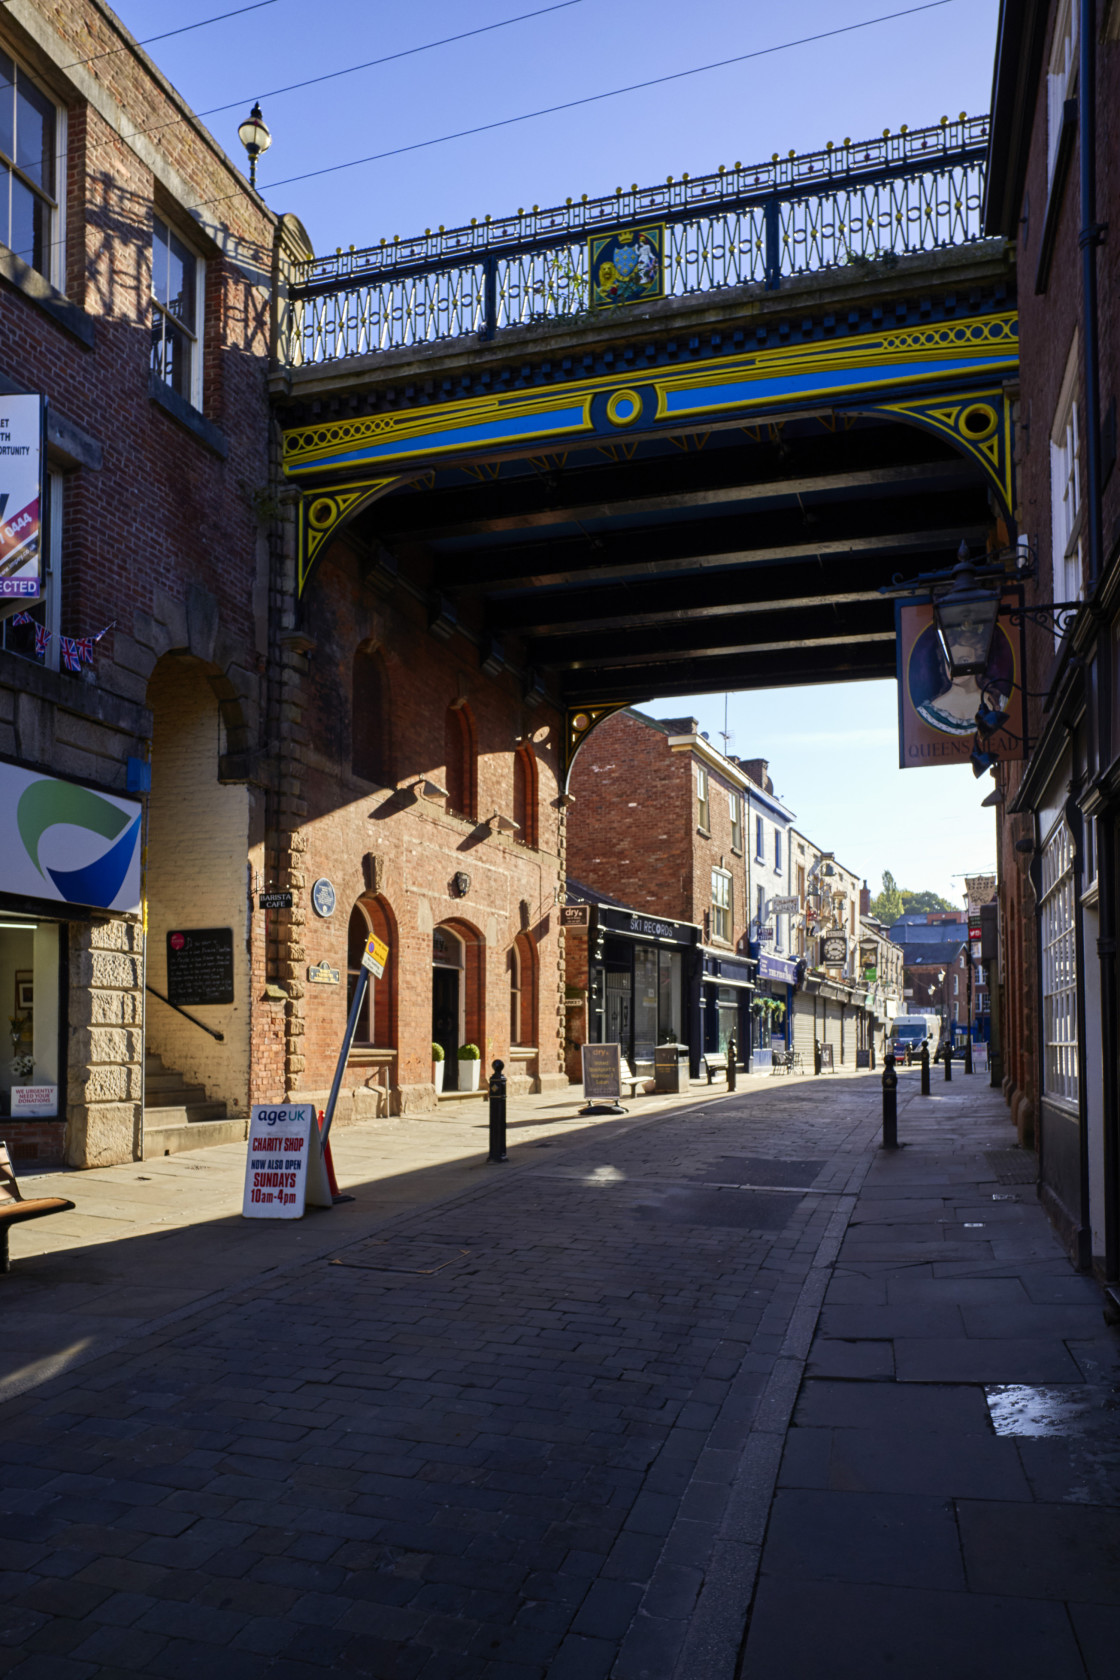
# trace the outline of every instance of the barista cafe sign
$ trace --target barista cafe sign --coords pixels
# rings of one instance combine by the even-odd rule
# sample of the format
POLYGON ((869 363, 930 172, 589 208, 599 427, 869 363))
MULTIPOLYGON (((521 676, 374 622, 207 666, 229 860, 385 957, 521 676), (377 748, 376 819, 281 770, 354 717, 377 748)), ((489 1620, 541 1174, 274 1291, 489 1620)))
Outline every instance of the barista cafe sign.
POLYGON ((136 916, 141 908, 140 852, 141 803, 0 761, 0 857, 4 859, 3 891, 12 896, 136 916))

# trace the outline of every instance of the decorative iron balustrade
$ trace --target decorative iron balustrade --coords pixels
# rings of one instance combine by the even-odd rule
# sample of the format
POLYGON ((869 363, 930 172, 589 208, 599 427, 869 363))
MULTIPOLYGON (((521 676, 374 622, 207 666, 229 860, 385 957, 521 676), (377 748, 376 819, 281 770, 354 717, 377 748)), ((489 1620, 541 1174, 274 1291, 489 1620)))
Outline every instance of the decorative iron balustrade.
POLYGON ((469 335, 489 339, 501 328, 589 315, 588 238, 651 223, 665 223, 664 296, 678 296, 758 283, 775 290, 785 277, 970 243, 981 238, 981 211, 988 132, 987 115, 818 151, 675 181, 567 204, 426 234, 294 264, 280 313, 278 355, 284 366, 320 363, 469 335))

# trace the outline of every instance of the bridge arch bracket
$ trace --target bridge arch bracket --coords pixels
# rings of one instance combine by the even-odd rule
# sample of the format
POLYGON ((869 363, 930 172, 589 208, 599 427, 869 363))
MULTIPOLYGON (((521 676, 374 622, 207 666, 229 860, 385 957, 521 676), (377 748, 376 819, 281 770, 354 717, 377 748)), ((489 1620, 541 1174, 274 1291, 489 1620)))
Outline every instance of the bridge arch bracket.
POLYGON ((339 485, 321 485, 301 491, 297 516, 298 593, 301 597, 323 551, 350 520, 370 503, 384 494, 399 481, 395 475, 339 485))
POLYGON ((870 415, 890 415, 950 440, 956 448, 979 464, 997 495, 1000 507, 1010 525, 1014 525, 1013 434, 1013 399, 1001 385, 986 389, 954 394, 941 394, 917 400, 860 406, 858 413, 870 415))

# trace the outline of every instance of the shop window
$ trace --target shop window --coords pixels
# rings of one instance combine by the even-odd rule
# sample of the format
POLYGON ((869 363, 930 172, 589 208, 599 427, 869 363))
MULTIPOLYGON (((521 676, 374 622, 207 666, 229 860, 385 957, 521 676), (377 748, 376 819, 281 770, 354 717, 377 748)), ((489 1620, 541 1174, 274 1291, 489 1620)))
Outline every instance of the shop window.
POLYGON ((696 771, 697 803, 697 823, 699 828, 707 832, 710 828, 709 789, 709 780, 707 768, 697 764, 696 771))
POLYGON ((513 819, 518 825, 518 837, 527 845, 534 848, 538 847, 538 774, 535 754, 530 746, 524 745, 515 752, 513 765, 514 781, 513 819))
POLYGON ((1076 1000, 1075 893, 1073 849, 1069 829, 1062 820, 1044 847, 1042 857, 1041 936, 1044 1052, 1043 1057, 1043 1083, 1046 1094, 1071 1104, 1078 1103, 1078 1042, 1076 1000))
POLYGON ((355 654, 352 677, 351 753, 353 773, 372 783, 383 786, 391 785, 389 758, 389 722, 388 683, 383 659, 379 653, 361 648, 355 654))
POLYGON ((47 479, 46 527, 41 553, 41 596, 37 602, 10 600, 4 603, 9 610, 7 617, 0 622, 0 648, 26 658, 37 658, 48 670, 60 669, 64 479, 62 473, 50 472, 47 479), (12 621, 17 617, 26 620, 18 625, 12 621), (39 651, 45 633, 45 647, 39 651))
POLYGON ((658 1043, 682 1042, 682 961, 680 952, 660 950, 658 956, 658 1043))
POLYGON ((197 410, 202 407, 202 357, 200 344, 203 309, 204 263, 158 215, 153 221, 151 294, 152 304, 151 370, 154 376, 197 410))
POLYGON ((54 1093, 54 1100, 40 1101, 37 1115, 27 1114, 27 1118, 51 1118, 47 1112, 52 1106, 57 1117, 60 1064, 60 928, 57 923, 37 921, 30 916, 0 913, 0 990, 6 1002, 7 1041, 0 1057, 0 1114, 13 1115, 12 1087, 41 1086, 54 1093))
POLYGON ((63 290, 65 113, 28 76, 22 66, 0 50, 0 238, 17 257, 59 289, 63 290))
POLYGON ((711 922, 712 936, 727 943, 731 943, 732 935, 733 907, 732 899, 733 887, 731 874, 722 869, 714 868, 711 873, 712 918, 711 922))
POLYGON ((450 705, 445 715, 445 766, 449 808, 456 813, 471 820, 477 820, 477 766, 473 720, 466 704, 450 705))
MULTIPOLYGON (((1082 556, 1082 520, 1080 478, 1080 441, 1078 409, 1075 395, 1078 366, 1076 337, 1068 362, 1051 432, 1050 451, 1051 469, 1052 560, 1054 599, 1071 602, 1080 598, 1083 591, 1082 556)), ((1061 641, 1061 631, 1055 627, 1055 646, 1061 641)))
POLYGON ((731 847, 734 852, 741 853, 743 849, 743 834, 742 801, 740 795, 734 791, 728 794, 729 801, 731 832, 731 847))

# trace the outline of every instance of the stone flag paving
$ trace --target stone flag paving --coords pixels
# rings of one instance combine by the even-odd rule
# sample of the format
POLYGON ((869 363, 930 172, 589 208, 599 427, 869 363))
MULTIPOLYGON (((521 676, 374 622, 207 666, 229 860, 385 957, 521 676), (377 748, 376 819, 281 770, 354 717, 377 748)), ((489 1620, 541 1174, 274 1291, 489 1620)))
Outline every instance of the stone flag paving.
MULTIPOLYGON (((224 1233, 230 1288, 31 1387, 0 1410, 5 1472, 0 1481, 0 1671, 35 1680, 114 1675, 290 1680, 332 1672, 399 1680, 679 1680, 933 1675, 1116 1676, 1120 1528, 1111 1408, 1116 1354, 1095 1287, 1069 1270, 1023 1176, 1003 1104, 974 1077, 924 1101, 902 1080, 899 1155, 878 1154, 879 1092, 873 1077, 778 1081, 723 1100, 534 1144, 519 1161, 328 1249, 331 1214, 318 1215, 317 1251, 262 1275, 251 1241, 224 1233)), ((17 1312, 24 1306, 18 1262, 1 1287, 17 1312)), ((131 1245, 142 1276, 146 1237, 131 1245)))

